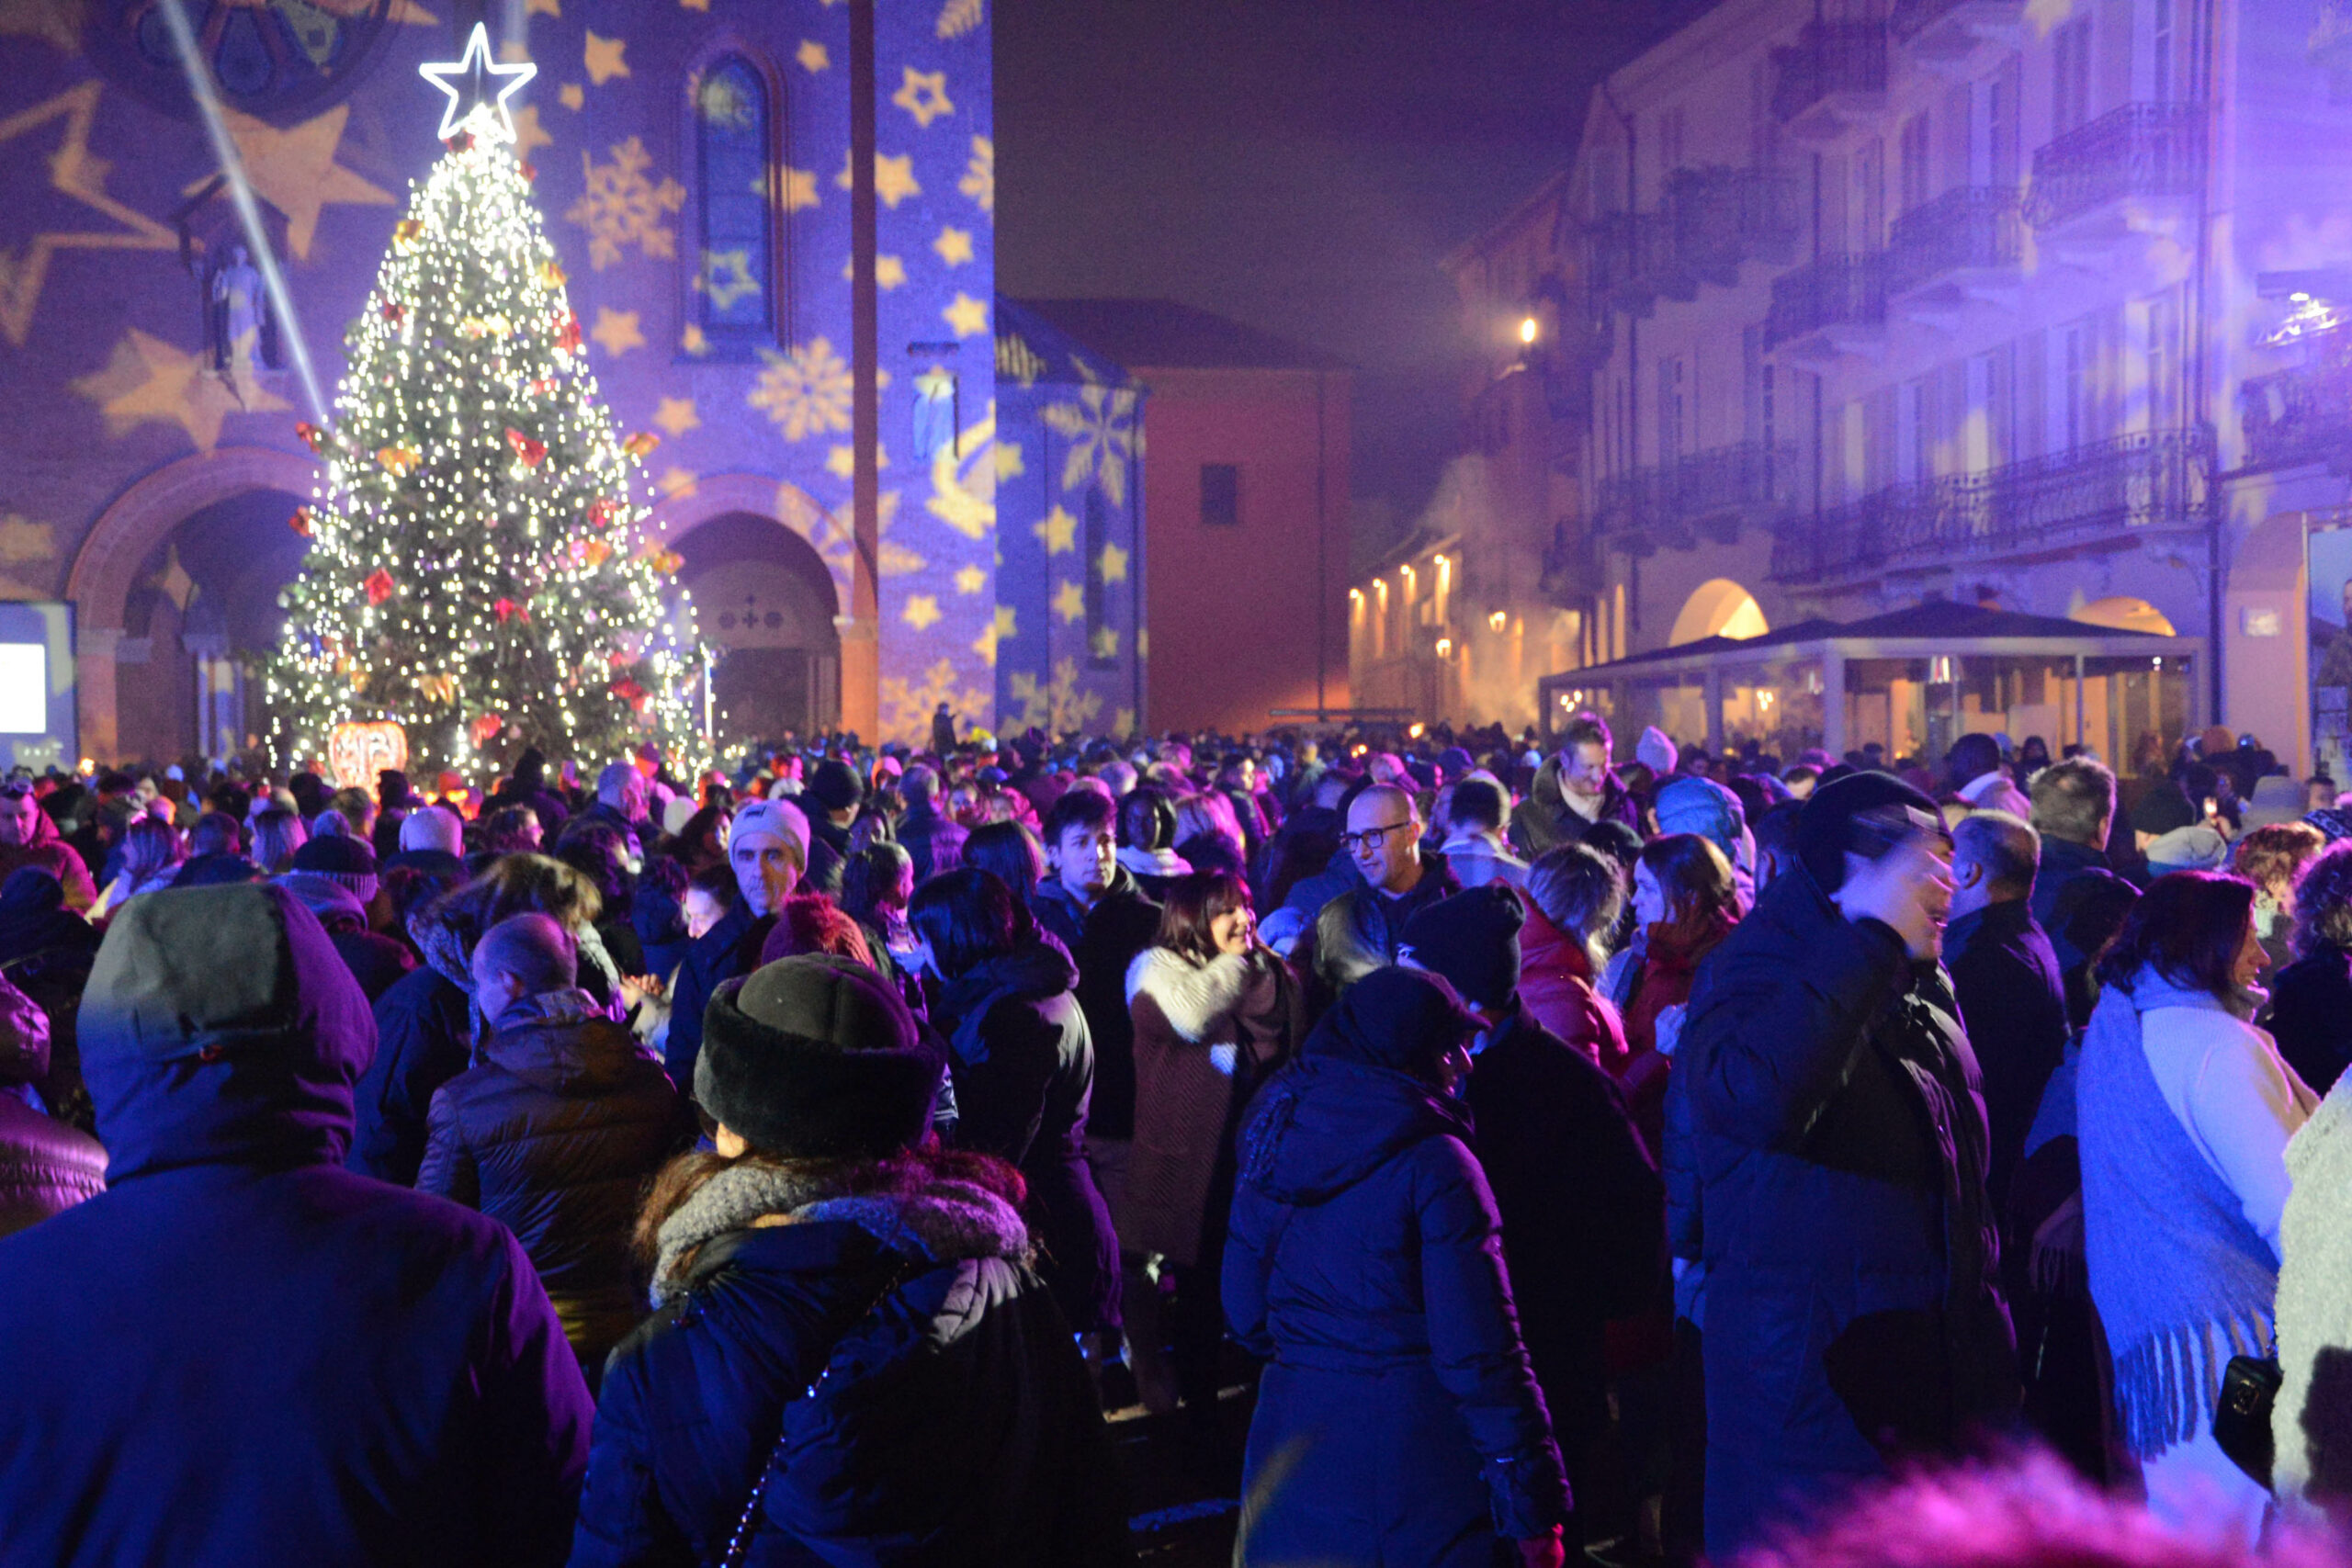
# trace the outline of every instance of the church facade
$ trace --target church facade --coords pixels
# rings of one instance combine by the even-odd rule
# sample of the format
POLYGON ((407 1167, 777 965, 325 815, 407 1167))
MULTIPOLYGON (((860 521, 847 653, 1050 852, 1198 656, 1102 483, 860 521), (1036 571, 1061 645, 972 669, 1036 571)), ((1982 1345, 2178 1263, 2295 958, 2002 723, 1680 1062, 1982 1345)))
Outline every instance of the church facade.
POLYGON ((1000 592, 995 486, 1020 451, 997 440, 991 36, 984 0, 493 0, 486 17, 460 0, 355 0, 325 8, 187 0, 193 47, 219 96, 214 140, 160 4, 120 6, 29 6, 0 13, 0 645, 24 646, 7 671, 47 682, 51 702, 11 705, 0 762, 233 756, 263 728, 244 671, 277 636, 278 591, 300 567, 304 540, 288 523, 321 481, 296 423, 332 420, 345 325, 361 310, 410 188, 438 159, 441 96, 417 68, 458 58, 474 21, 486 19, 501 57, 537 67, 513 102, 518 141, 603 395, 623 433, 652 434, 647 530, 673 551, 715 660, 709 705, 719 750, 836 727, 914 740, 944 700, 968 728, 998 723, 998 647, 1024 634, 1012 591, 1000 592), (854 278, 854 64, 869 57, 873 81, 872 359, 862 366, 854 278), (856 389, 862 370, 876 387, 876 479, 858 548, 856 389), (237 208, 249 188, 260 244, 237 208))

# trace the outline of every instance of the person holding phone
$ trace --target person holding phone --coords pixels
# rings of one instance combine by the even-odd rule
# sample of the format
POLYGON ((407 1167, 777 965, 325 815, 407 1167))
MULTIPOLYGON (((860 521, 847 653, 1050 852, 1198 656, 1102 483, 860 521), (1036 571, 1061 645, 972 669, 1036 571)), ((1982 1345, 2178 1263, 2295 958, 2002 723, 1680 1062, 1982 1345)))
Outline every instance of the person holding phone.
POLYGON ((1700 968, 1678 1046, 1677 1077, 1686 1077, 1706 1224, 1702 1242, 1709 1290, 1703 1353, 1707 1406, 1706 1549, 1723 1561, 1789 1517, 1828 1503, 1905 1456, 1950 1451, 1969 1430, 2014 1410, 2018 1383, 2009 1319, 1997 1289, 1997 1247, 1985 1183, 1989 1142, 1977 1067, 1939 959, 1951 897, 1951 844, 1932 802, 1896 779, 1865 772, 1820 788, 1804 805, 1794 831, 1795 862, 1700 968))

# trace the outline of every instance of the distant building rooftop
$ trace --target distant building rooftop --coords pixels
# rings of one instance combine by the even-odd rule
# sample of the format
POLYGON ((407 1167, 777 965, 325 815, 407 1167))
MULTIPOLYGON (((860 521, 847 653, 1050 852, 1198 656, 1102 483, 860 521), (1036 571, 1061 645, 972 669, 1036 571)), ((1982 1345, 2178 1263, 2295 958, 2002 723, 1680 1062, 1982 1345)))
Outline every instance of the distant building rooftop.
POLYGON ((1132 369, 1213 368, 1343 370, 1352 368, 1345 361, 1306 346, 1173 300, 1147 299, 1021 299, 1012 303, 1047 321, 1081 344, 1090 345, 1132 369))

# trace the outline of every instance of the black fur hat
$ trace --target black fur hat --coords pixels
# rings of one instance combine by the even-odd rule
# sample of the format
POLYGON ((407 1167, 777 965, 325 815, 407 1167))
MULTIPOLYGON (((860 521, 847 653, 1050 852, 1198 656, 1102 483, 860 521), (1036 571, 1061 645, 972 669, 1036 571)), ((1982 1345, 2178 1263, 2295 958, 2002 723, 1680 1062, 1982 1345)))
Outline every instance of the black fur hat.
POLYGON ((706 1011, 704 1038, 694 1075, 695 1098, 718 1120, 760 1152, 786 1158, 859 1158, 893 1155, 919 1142, 927 1129, 944 1063, 924 1042, 902 999, 865 965, 832 955, 801 955, 780 960, 718 988, 706 1011))

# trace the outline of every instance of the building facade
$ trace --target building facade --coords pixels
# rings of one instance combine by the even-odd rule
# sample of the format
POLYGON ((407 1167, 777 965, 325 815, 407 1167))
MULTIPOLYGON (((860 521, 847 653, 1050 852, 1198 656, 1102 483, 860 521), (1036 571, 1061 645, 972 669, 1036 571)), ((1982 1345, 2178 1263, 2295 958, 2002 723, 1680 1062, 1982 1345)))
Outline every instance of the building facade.
POLYGON ((1170 300, 1092 299, 1029 302, 1028 310, 1123 366, 1148 390, 1141 440, 1147 573, 1143 601, 1143 724, 1153 731, 1256 733, 1278 723, 1346 709, 1350 700, 1346 613, 1351 380, 1348 367, 1314 350, 1170 300))
POLYGON ((413 182, 435 161, 441 97, 417 66, 458 58, 474 20, 487 19, 502 56, 538 67, 515 101, 518 141, 605 398, 624 431, 658 435, 648 532, 675 550, 718 659, 712 703, 722 745, 835 725, 914 739, 944 700, 970 726, 997 722, 996 643, 1004 630, 995 535, 994 186, 990 29, 985 0, 836 5, 820 0, 512 0, 446 6, 373 0, 315 8, 187 0, 198 57, 220 96, 227 158, 211 147, 159 4, 22 6, 0 15, 8 78, 0 94, 0 599, 14 602, 0 644, 38 619, 60 723, 0 739, 18 761, 227 756, 262 728, 243 692, 248 657, 275 640, 277 590, 299 567, 303 542, 286 524, 320 480, 294 423, 332 415, 343 327, 361 308, 413 182), (875 387, 868 548, 859 548, 857 388, 875 387), (872 141, 873 239, 859 243, 852 146, 872 141), (873 281, 872 327, 862 335, 853 274, 862 249, 873 281), (234 209, 241 179, 255 197, 264 258, 234 209), (232 337, 254 333, 249 375, 232 374, 232 337), (861 57, 874 73, 869 120, 850 75, 861 57))
MULTIPOLYGON (((2307 536, 2340 519, 2352 438, 2332 295, 2350 295, 2352 111, 2335 6, 2190 0, 1727 0, 1609 76, 1594 95, 1565 196, 1584 252, 1562 344, 1590 374, 1579 524, 1556 544, 1554 590, 1593 629, 1577 652, 1611 658, 1817 618, 1844 625, 1929 599, 2203 640, 2205 656, 2069 689, 2063 671, 1944 659, 1841 695, 1846 744, 1930 749, 1966 728, 2084 741, 2111 759, 2214 718, 2312 764, 2313 647, 2340 611, 2314 622, 2307 536)), ((1762 677, 1725 695, 1722 728, 1787 751, 1821 739, 1817 708, 1762 677)))

